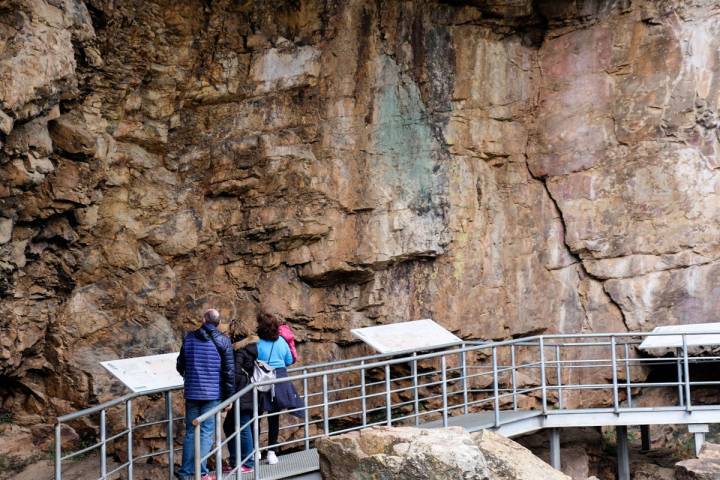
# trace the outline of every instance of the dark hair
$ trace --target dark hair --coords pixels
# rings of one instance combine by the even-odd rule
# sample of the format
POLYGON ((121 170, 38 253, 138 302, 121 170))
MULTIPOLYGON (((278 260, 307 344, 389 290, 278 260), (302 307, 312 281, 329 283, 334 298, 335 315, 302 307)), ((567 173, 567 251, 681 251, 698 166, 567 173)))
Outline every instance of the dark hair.
POLYGON ((257 335, 263 340, 275 342, 279 336, 278 329, 281 323, 281 321, 276 315, 265 312, 260 312, 257 316, 257 335))

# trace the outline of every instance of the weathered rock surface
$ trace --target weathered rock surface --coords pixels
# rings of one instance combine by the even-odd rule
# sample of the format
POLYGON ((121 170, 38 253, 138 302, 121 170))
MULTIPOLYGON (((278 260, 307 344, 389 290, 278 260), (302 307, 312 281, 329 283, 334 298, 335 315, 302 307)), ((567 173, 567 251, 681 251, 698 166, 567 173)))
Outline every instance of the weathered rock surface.
POLYGON ((718 5, 713 2, 646 2, 622 15, 611 15, 586 28, 574 29, 547 39, 540 49, 538 60, 542 70, 536 131, 527 162, 535 175, 543 177, 564 219, 567 246, 579 256, 590 275, 605 281, 604 288, 619 307, 630 330, 648 330, 657 325, 712 321, 717 296, 712 293, 717 285, 718 236, 718 177, 717 79, 720 74, 716 53, 718 5), (588 44, 596 45, 591 53, 583 47, 588 44), (678 22, 671 20, 676 13, 683 19, 678 22))
POLYGON ((453 479, 536 480, 540 478, 550 480, 566 480, 570 478, 541 461, 528 450, 513 441, 490 432, 482 432, 471 435, 461 428, 453 427, 442 429, 421 429, 402 427, 374 427, 334 437, 323 437, 318 443, 322 477, 329 480, 355 478, 382 479, 453 479))
POLYGON ((458 427, 443 429, 418 429, 407 427, 375 427, 338 436, 321 438, 317 445, 320 456, 321 476, 326 480, 355 478, 408 480, 415 479, 454 479, 483 480, 491 478, 484 457, 467 432, 458 427))
POLYGON ((671 468, 662 467, 654 464, 645 463, 641 465, 633 465, 632 469, 634 480, 676 480, 675 471, 671 468))
MULTIPOLYGON (((614 460, 608 458, 607 452, 603 451, 603 440, 601 432, 595 428, 564 428, 561 433, 560 439, 561 451, 561 471, 575 480, 585 480, 594 473, 603 478, 600 474, 609 466, 612 473, 615 469, 614 460)), ((546 463, 550 461, 548 434, 547 430, 514 439, 517 443, 530 450, 546 463)))
MULTIPOLYGON (((22 427, 12 424, 4 418, 0 426, 0 480, 13 479, 14 475, 26 465, 48 458, 55 436, 54 425, 36 423, 32 428, 22 427)), ((77 433, 70 427, 66 425, 61 428, 61 440, 62 448, 71 450, 80 448, 80 439, 77 433)), ((48 474, 34 477, 39 480, 52 477, 53 474, 51 470, 48 474)))
MULTIPOLYGON (((42 480, 54 478, 54 462, 51 460, 44 460, 36 462, 19 472, 7 471, 5 476, 0 473, 0 479, 5 480, 42 480)), ((93 478, 97 475, 99 459, 97 455, 91 455, 73 462, 69 462, 63 469, 63 476, 80 479, 93 478)), ((141 478, 157 478, 157 475, 153 476, 145 476, 143 470, 142 465, 138 473, 134 473, 134 477, 141 478)), ((119 464, 112 459, 108 459, 107 468, 111 470, 118 468, 119 464)))
POLYGON ((693 459, 685 460, 676 464, 675 469, 675 476, 677 480, 717 480, 720 476, 720 445, 705 442, 697 459, 693 459))
POLYGON ((472 439, 482 452, 486 460, 488 468, 491 472, 491 478, 499 480, 536 480, 540 478, 551 480, 570 480, 571 478, 542 461, 526 448, 514 441, 490 431, 484 430, 471 435, 472 439))
POLYGON ((647 330, 660 323, 691 323, 716 320, 720 250, 719 89, 720 8, 716 1, 454 1, 450 2, 196 1, 7 0, 0 8, 0 332, 0 409, 14 412, 19 422, 42 421, 115 395, 118 388, 96 363, 101 360, 177 350, 182 331, 191 327, 203 307, 218 306, 236 332, 251 329, 257 309, 274 309, 295 326, 303 363, 361 353, 349 331, 356 327, 430 316, 465 339, 497 339, 538 332, 647 330))

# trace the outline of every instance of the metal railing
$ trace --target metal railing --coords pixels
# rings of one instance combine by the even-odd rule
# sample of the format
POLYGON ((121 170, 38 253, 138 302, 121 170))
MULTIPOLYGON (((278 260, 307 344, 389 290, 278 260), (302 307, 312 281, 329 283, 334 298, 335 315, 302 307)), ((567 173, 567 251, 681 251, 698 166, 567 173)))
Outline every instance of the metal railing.
POLYGON ((183 389, 180 387, 140 393, 129 394, 93 407, 66 415, 57 418, 54 443, 55 479, 61 479, 63 463, 95 451, 99 454, 99 479, 116 478, 120 472, 124 471, 129 479, 133 479, 133 469, 136 462, 155 457, 166 456, 168 466, 168 479, 173 480, 175 454, 179 449, 174 446, 175 431, 174 423, 185 420, 183 416, 175 416, 173 410, 173 392, 183 389), (67 454, 62 453, 62 426, 71 422, 84 420, 98 415, 98 439, 89 445, 67 454), (163 425, 167 441, 164 449, 138 455, 134 454, 133 448, 135 433, 143 429, 163 425), (164 401, 164 418, 136 424, 132 403, 137 399, 152 399, 159 396, 164 401), (109 469, 107 462, 111 448, 115 441, 124 439, 126 461, 109 469), (108 416, 115 409, 121 409, 124 420, 124 428, 116 432, 108 432, 108 416))
MULTIPOLYGON (((694 403, 692 394, 698 389, 719 386, 720 381, 714 379, 690 380, 691 364, 720 360, 720 356, 701 352, 691 354, 688 339, 709 334, 603 333, 545 335, 495 342, 467 342, 459 346, 429 353, 409 352, 402 356, 377 355, 289 369, 289 377, 248 386, 193 421, 195 450, 195 479, 200 480, 202 462, 214 458, 216 478, 236 478, 243 463, 255 458, 254 478, 259 479, 265 466, 258 461, 261 454, 270 450, 299 451, 312 449, 315 440, 324 436, 345 433, 375 425, 448 425, 453 416, 480 414, 489 417, 488 428, 499 428, 516 420, 512 412, 532 411, 539 415, 602 411, 622 412, 657 410, 685 410, 720 409, 720 405, 702 405, 694 403), (259 387, 291 381, 299 388, 305 406, 296 410, 303 418, 291 421, 288 409, 281 412, 262 412, 259 404, 259 387), (637 347, 645 337, 671 335, 682 339, 673 353, 660 357, 643 357, 637 347), (269 446, 260 433, 263 419, 281 416, 280 440, 269 446), (644 405, 642 394, 651 389, 664 389, 672 394, 666 405, 644 405), (231 472, 223 474, 222 461, 225 448, 234 438, 236 465, 231 472), (214 418, 211 448, 201 451, 201 423, 214 418), (224 439, 221 426, 224 410, 234 405, 233 431, 224 439), (250 421, 240 422, 240 401, 246 394, 252 398, 253 409, 250 421), (252 429, 253 449, 249 452, 241 450, 240 433, 245 427, 252 429), (650 379, 650 371, 658 372, 660 366, 667 378, 650 379)), ((174 423, 181 419, 173 414, 171 392, 165 391, 166 414, 164 419, 133 425, 132 402, 138 395, 130 395, 96 407, 59 418, 56 433, 56 480, 62 478, 62 462, 93 449, 98 449, 101 457, 100 480, 111 478, 112 473, 123 469, 131 479, 133 463, 146 458, 162 456, 167 460, 169 479, 173 476, 174 423), (100 440, 87 448, 62 456, 59 439, 61 424, 95 414, 100 414, 100 440), (149 425, 165 425, 167 444, 164 449, 133 456, 133 432, 149 425), (106 466, 107 442, 126 438, 127 460, 108 473, 106 466), (107 410, 125 405, 126 428, 110 436, 106 431, 107 410)))

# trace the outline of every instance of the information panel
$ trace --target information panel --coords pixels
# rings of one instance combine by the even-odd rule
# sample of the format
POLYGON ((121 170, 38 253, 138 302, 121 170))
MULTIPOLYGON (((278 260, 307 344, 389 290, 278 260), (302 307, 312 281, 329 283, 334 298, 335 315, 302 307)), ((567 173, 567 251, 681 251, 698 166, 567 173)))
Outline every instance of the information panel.
POLYGON ((136 393, 168 388, 183 386, 183 379, 176 369, 176 362, 179 352, 171 353, 100 362, 102 366, 117 378, 131 390, 136 393))
POLYGON ((683 343, 681 334, 687 334, 686 339, 688 347, 720 345, 720 323, 705 323, 701 324, 693 324, 664 326, 656 327, 652 333, 676 333, 679 335, 662 335, 645 337, 644 341, 640 344, 639 348, 644 350, 653 349, 682 347, 683 343))
POLYGON ((350 330, 352 334, 375 349, 380 353, 389 354, 423 350, 430 350, 460 344, 463 340, 430 319, 417 320, 350 330))

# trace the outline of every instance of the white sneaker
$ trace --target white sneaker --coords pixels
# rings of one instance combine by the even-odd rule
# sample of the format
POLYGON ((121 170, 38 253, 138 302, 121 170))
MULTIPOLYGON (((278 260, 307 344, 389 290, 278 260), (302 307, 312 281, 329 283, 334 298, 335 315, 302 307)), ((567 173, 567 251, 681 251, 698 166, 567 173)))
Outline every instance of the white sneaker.
POLYGON ((270 450, 267 453, 267 461, 269 465, 273 465, 278 463, 279 461, 274 451, 270 450))

